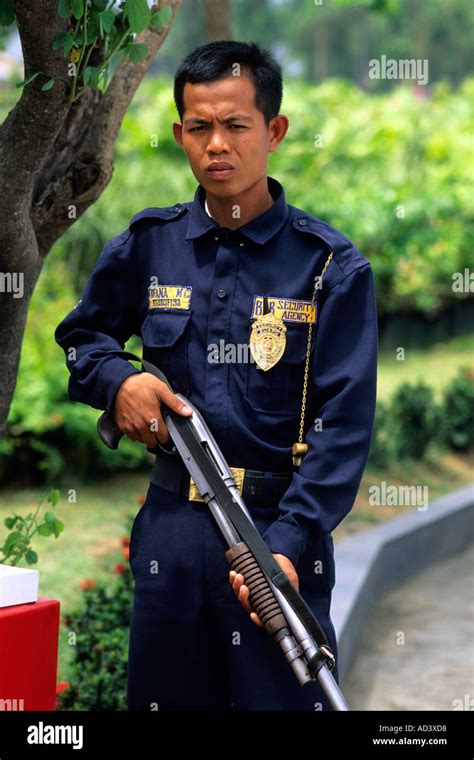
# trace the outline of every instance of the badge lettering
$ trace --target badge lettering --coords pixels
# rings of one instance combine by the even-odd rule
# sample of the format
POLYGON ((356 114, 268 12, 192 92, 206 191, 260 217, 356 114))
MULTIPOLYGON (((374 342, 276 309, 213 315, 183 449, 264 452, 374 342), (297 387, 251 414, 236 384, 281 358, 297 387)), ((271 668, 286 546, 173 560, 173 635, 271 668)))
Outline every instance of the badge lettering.
POLYGON ((149 296, 149 309, 189 309, 191 300, 192 290, 192 286, 181 286, 159 285, 160 286, 148 288, 149 296))
MULTIPOLYGON (((270 312, 278 319, 285 322, 296 323, 315 323, 317 318, 317 307, 311 301, 273 297, 267 297, 270 312)), ((251 317, 255 318, 263 315, 263 296, 254 296, 253 310, 251 317)))

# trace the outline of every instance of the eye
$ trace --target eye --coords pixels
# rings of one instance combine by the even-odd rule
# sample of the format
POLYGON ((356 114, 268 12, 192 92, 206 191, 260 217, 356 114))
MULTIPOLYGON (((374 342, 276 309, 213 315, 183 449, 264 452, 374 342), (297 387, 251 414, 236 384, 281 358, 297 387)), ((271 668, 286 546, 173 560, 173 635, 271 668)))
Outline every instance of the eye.
POLYGON ((246 129, 245 125, 233 124, 231 124, 230 127, 235 127, 239 129, 246 129))
POLYGON ((200 131, 205 128, 205 125, 203 125, 189 129, 189 133, 190 132, 200 131))

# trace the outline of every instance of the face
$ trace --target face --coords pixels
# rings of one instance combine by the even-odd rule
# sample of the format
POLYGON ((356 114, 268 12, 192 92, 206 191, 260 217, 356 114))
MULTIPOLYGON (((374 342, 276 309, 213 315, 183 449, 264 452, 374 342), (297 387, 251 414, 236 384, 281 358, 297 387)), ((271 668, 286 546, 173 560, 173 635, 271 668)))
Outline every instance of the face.
POLYGON ((175 122, 173 126, 174 137, 185 152, 194 176, 207 192, 222 198, 237 196, 249 189, 267 175, 268 154, 276 149, 286 134, 288 127, 288 118, 279 114, 266 126, 262 112, 255 106, 255 88, 251 79, 243 73, 239 76, 230 76, 210 82, 194 84, 186 83, 183 94, 184 104, 183 123, 175 122), (212 163, 224 166, 212 170, 212 163))

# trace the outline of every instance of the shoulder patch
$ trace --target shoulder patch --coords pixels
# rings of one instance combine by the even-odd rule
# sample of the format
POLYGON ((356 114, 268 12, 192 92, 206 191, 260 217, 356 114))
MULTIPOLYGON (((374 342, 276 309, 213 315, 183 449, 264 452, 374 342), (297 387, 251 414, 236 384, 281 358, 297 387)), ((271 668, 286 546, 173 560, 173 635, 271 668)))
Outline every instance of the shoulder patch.
POLYGON ((180 203, 175 204, 174 206, 164 207, 147 208, 135 215, 131 220, 129 226, 129 230, 138 223, 143 220, 153 220, 168 221, 173 220, 179 217, 187 210, 185 205, 180 203))

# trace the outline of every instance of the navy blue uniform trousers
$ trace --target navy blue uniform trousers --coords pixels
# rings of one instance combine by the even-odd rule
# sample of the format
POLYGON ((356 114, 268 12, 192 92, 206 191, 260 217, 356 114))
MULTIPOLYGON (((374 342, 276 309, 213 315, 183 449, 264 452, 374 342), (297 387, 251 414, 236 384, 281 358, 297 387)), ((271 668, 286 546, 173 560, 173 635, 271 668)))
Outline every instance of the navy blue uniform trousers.
MULTIPOLYGON (((317 681, 301 688, 278 646, 263 629, 257 627, 237 599, 229 582, 229 566, 225 557, 227 545, 206 505, 171 492, 151 483, 146 498, 133 523, 130 542, 130 559, 135 586, 130 634, 128 684, 128 709, 145 711, 196 710, 218 711, 261 710, 331 710, 330 704, 317 681)), ((334 566, 332 536, 326 536, 302 554, 296 567, 300 582, 300 592, 317 617, 336 656, 335 632, 330 617, 331 590, 334 584, 334 566)), ((262 533, 278 515, 278 504, 255 505, 246 501, 258 529, 262 533)))

